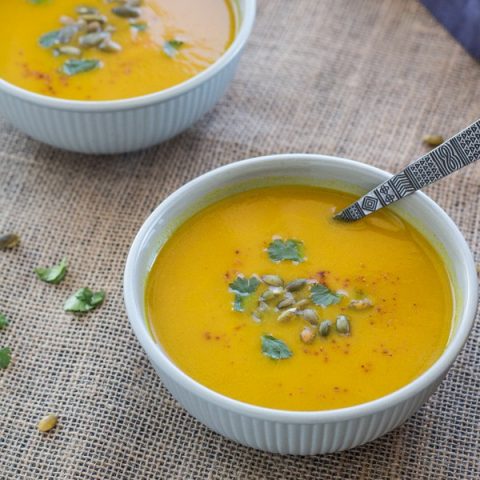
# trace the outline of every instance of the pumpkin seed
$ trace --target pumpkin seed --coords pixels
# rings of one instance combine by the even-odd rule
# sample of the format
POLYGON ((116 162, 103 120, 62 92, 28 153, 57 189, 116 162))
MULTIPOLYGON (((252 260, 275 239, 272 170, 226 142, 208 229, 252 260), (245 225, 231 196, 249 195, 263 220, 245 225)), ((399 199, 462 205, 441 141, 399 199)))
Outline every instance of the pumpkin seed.
POLYGON ((314 340, 316 336, 316 334, 315 330, 311 327, 306 326, 308 327, 304 327, 300 333, 300 338, 303 343, 308 344, 312 343, 314 340))
POLYGON ((81 18, 88 23, 95 22, 102 24, 103 24, 107 23, 108 19, 105 15, 95 14, 83 14, 81 18))
POLYGON ((317 325, 319 320, 319 317, 316 311, 312 309, 305 309, 299 312, 299 314, 307 321, 313 325, 317 325))
POLYGON ((444 143, 444 138, 440 135, 424 135, 422 141, 431 147, 436 147, 444 143))
POLYGON ((355 299, 350 301, 349 305, 348 305, 350 309, 359 310, 364 310, 373 307, 373 303, 367 298, 362 299, 357 300, 355 299))
POLYGON ((121 45, 114 41, 110 39, 107 39, 102 42, 98 47, 101 51, 107 52, 109 53, 120 52, 122 49, 121 45))
POLYGON ((319 326, 319 332, 322 337, 325 337, 329 334, 332 323, 330 320, 325 320, 321 322, 319 326))
POLYGON ((127 5, 125 5, 121 6, 112 8, 111 12, 118 16, 124 18, 136 18, 140 16, 140 10, 137 8, 127 5))
POLYGON ((44 417, 39 421, 37 426, 39 431, 43 433, 49 432, 51 430, 56 426, 58 422, 58 418, 55 414, 50 414, 44 417))
POLYGON ((107 32, 111 33, 116 31, 116 27, 115 27, 112 25, 106 25, 104 29, 105 32, 107 32))
POLYGON ((285 297, 277 304, 277 308, 279 309, 283 309, 292 306, 295 302, 295 298, 290 294, 289 296, 285 295, 285 297))
POLYGON ((78 6, 76 9, 76 13, 80 15, 97 14, 98 14, 98 10, 97 9, 93 7, 83 6, 78 6))
POLYGON ((261 302, 262 301, 268 301, 274 298, 276 295, 272 290, 268 289, 265 292, 264 291, 260 297, 261 302))
POLYGON ((337 332, 341 334, 348 335, 350 332, 350 323, 348 317, 344 315, 338 315, 336 319, 336 328, 337 332))
POLYGON ((133 7, 138 7, 142 5, 142 0, 128 0, 124 3, 127 5, 133 7))
POLYGON ((306 284, 307 283, 305 279, 297 279, 288 283, 285 287, 286 290, 291 292, 301 290, 306 284))
POLYGON ((78 48, 73 46, 61 46, 57 48, 53 50, 53 52, 55 56, 63 55, 76 56, 80 56, 82 52, 81 53, 81 49, 78 48))
POLYGON ((99 44, 110 37, 110 34, 105 32, 97 32, 95 33, 89 33, 80 37, 79 40, 79 44, 82 46, 87 47, 91 47, 99 45, 99 44))
POLYGON ((59 43, 66 44, 70 42, 75 34, 77 33, 78 29, 77 25, 67 25, 58 32, 58 34, 57 39, 59 43))
POLYGON ((75 20, 71 17, 66 15, 62 15, 59 20, 63 25, 70 25, 75 24, 75 20))
POLYGON ((284 282, 283 282, 282 278, 277 275, 265 275, 261 276, 262 281, 268 285, 278 287, 283 286, 284 282))
POLYGON ((94 21, 94 22, 87 23, 86 27, 86 31, 87 33, 91 33, 100 32, 102 29, 102 25, 98 22, 94 21))
POLYGON ((263 315, 263 313, 257 310, 252 313, 252 318, 255 323, 261 323, 263 315))
POLYGON ((310 304, 310 300, 306 298, 298 301, 295 305, 298 309, 301 309, 310 304))
POLYGON ((295 316, 296 310, 295 308, 291 308, 282 312, 277 318, 277 321, 281 322, 285 322, 288 321, 295 316))
POLYGON ((257 310, 260 312, 264 312, 268 310, 269 308, 268 304, 261 300, 258 303, 257 310))
POLYGON ((8 234, 0 235, 0 250, 5 249, 11 249, 19 245, 20 241, 20 237, 17 234, 11 233, 8 234))

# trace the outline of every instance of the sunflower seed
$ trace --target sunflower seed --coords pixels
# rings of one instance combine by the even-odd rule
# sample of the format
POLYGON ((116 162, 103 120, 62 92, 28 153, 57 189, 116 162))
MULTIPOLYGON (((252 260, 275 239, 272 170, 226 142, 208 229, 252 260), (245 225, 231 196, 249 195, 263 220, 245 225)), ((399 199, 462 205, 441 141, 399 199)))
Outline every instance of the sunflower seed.
POLYGON ((89 33, 80 37, 79 39, 79 43, 81 46, 88 47, 92 47, 98 45, 104 41, 105 40, 110 38, 110 34, 105 32, 98 32, 94 33, 89 33))
POLYGON ((127 5, 125 5, 121 6, 112 8, 111 12, 118 16, 124 18, 136 18, 140 16, 140 10, 137 8, 127 5))
POLYGON ((319 320, 319 317, 316 311, 312 309, 305 309, 299 312, 299 314, 307 321, 313 325, 317 325, 319 320))
POLYGON ((86 25, 86 31, 87 33, 91 33, 100 32, 102 29, 102 25, 98 22, 91 22, 86 25))
POLYGON ((58 42, 64 44, 69 43, 78 30, 78 26, 76 25, 67 25, 59 31, 57 39, 58 39, 58 42))
POLYGON ((341 334, 348 335, 350 332, 350 323, 348 317, 344 315, 338 315, 336 319, 336 328, 337 332, 341 334))
POLYGON ((70 25, 75 24, 75 20, 73 18, 66 15, 62 15, 59 20, 61 24, 66 25, 70 25))
POLYGON ((292 306, 295 302, 295 298, 294 300, 293 296, 286 296, 277 304, 277 308, 279 309, 283 309, 292 306))
POLYGON ((54 55, 56 56, 63 55, 76 56, 80 56, 81 54, 81 49, 78 48, 74 46, 67 45, 65 46, 61 46, 55 49, 54 51, 54 55))
POLYGON ((372 307, 374 305, 373 304, 370 299, 366 298, 363 299, 357 300, 355 300, 355 299, 350 302, 348 306, 350 309, 359 310, 364 310, 372 307))
POLYGON ((13 233, 8 234, 0 235, 0 250, 3 249, 11 249, 19 245, 20 243, 20 237, 13 233))
POLYGON ((95 22, 102 24, 103 24, 107 23, 108 19, 105 15, 93 14, 85 14, 81 16, 82 19, 88 23, 95 22))
POLYGON ((296 308, 301 309, 310 304, 310 300, 306 298, 298 301, 295 305, 296 308))
POLYGON ((431 147, 436 147, 444 143, 444 138, 440 135, 424 135, 422 141, 431 147))
POLYGON ((45 433, 51 430, 56 426, 58 422, 58 418, 57 416, 53 414, 49 414, 41 419, 38 423, 37 427, 40 432, 45 433))
POLYGON ((262 281, 268 285, 273 286, 279 287, 283 286, 284 282, 283 282, 282 278, 277 275, 264 275, 262 276, 261 277, 262 281))
POLYGON ((300 338, 303 343, 308 344, 312 343, 314 340, 316 336, 316 334, 315 330, 311 327, 306 326, 308 327, 304 327, 300 333, 300 338))
POLYGON ((281 322, 285 322, 288 321, 295 316, 296 309, 295 308, 291 308, 282 312, 277 318, 277 321, 281 322))
POLYGON ((301 290, 306 284, 307 283, 305 279, 297 279, 288 283, 285 287, 285 289, 292 292, 295 291, 301 290))
POLYGON ((324 337, 328 336, 332 323, 330 320, 325 320, 321 322, 319 326, 319 331, 320 335, 324 337))
POLYGON ((76 9, 76 13, 80 15, 95 14, 99 13, 97 9, 93 7, 83 6, 78 6, 76 9))
POLYGON ((121 51, 122 49, 121 45, 114 41, 109 39, 106 39, 97 47, 102 51, 110 53, 117 52, 121 51))

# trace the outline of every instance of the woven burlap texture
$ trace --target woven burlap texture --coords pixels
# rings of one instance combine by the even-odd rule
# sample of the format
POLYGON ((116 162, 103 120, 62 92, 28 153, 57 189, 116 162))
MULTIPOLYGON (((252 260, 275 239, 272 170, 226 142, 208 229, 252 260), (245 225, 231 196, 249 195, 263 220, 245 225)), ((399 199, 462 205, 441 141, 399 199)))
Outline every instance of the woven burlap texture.
MULTIPOLYGON (((0 308, 11 320, 11 325, 0 333, 0 344, 12 346, 13 363, 0 374, 0 479, 306 479, 478 479, 480 475, 480 375, 479 324, 439 390, 421 410, 403 426, 371 444, 330 456, 296 457, 272 455, 240 446, 210 431, 185 412, 166 391, 131 332, 122 302, 122 274, 127 253, 135 234, 147 215, 169 194, 190 179, 217 166, 258 155, 288 152, 322 153, 348 157, 394 171, 426 151, 420 140, 425 133, 451 135, 480 117, 480 68, 415 0, 259 0, 257 22, 233 85, 215 109, 185 134, 147 151, 112 157, 83 156, 56 150, 31 140, 0 119, 0 232, 17 231, 23 240, 19 249, 0 252, 0 308), (109 292, 104 307, 83 319, 71 318, 62 311, 63 300, 74 290, 85 285, 109 292), (37 280, 33 268, 53 263, 66 256, 71 268, 65 282, 53 287, 37 280), (47 436, 36 431, 37 420, 49 411, 60 415, 59 426, 47 436)), ((428 193, 452 216, 463 232, 478 261, 480 253, 480 173, 475 165, 428 189, 428 193)))

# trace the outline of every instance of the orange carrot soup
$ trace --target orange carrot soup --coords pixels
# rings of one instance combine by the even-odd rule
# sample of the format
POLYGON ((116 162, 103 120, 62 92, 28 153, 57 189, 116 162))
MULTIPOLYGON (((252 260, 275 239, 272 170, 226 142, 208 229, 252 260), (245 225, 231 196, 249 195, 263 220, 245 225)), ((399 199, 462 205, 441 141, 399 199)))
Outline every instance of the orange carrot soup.
POLYGON ((453 322, 453 296, 451 283, 442 259, 422 234, 391 211, 383 210, 357 223, 347 224, 332 220, 332 213, 345 207, 355 199, 352 195, 322 188, 301 186, 277 186, 246 191, 214 203, 185 221, 169 238, 159 252, 147 279, 145 297, 147 317, 152 334, 176 365, 199 383, 228 397, 263 407, 300 411, 342 408, 374 400, 403 387, 428 369, 445 349, 453 322))
POLYGON ((235 11, 229 0, 127 0, 123 1, 91 0, 84 4, 78 0, 10 0, 3 3, 3 21, 0 30, 0 78, 33 92, 66 99, 89 100, 107 100, 128 98, 159 91, 188 80, 215 62, 234 40, 236 24, 235 11))

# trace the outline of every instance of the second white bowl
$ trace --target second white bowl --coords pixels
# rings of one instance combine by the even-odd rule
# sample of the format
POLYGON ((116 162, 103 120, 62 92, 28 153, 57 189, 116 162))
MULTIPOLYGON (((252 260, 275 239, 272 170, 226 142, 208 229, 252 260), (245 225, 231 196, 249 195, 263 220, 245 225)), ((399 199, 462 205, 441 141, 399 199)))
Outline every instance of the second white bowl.
POLYGON ((18 87, 0 78, 0 113, 12 124, 33 138, 56 147, 77 152, 96 154, 110 154, 134 151, 154 145, 173 137, 189 127, 214 106, 225 92, 233 77, 243 49, 251 32, 255 18, 256 0, 238 0, 239 14, 239 30, 234 42, 219 60, 198 75, 176 86, 156 93, 128 99, 108 101, 80 101, 60 99, 37 94, 18 87))

